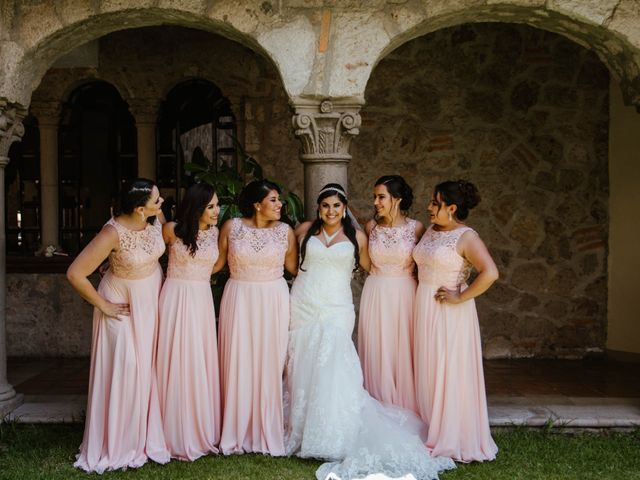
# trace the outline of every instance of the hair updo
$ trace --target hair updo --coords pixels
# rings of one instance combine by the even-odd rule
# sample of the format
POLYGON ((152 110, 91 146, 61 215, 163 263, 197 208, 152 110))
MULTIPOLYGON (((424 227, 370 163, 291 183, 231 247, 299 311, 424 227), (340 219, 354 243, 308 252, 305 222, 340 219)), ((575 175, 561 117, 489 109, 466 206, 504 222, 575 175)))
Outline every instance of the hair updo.
MULTIPOLYGON (((120 193, 119 198, 114 207, 113 212, 116 217, 124 214, 129 216, 137 207, 144 207, 150 198, 155 183, 151 180, 143 178, 139 178, 124 184, 120 193)), ((147 222, 153 224, 155 220, 155 216, 147 218, 147 222)))
POLYGON ((279 186, 272 182, 262 179, 264 180, 256 180, 251 182, 244 187, 239 196, 239 208, 241 213, 244 218, 248 218, 253 217, 256 212, 253 204, 262 202, 270 192, 274 190, 281 194, 281 190, 279 186))
POLYGON ((467 218, 470 210, 477 206, 481 199, 478 190, 474 184, 465 180, 460 180, 456 181, 446 181, 437 185, 434 190, 434 196, 436 200, 439 193, 441 201, 448 205, 456 205, 457 209, 455 215, 459 220, 463 220, 467 218))
POLYGON ((396 199, 401 199, 399 206, 401 211, 408 211, 413 202, 413 192, 411 187, 406 182, 402 176, 398 175, 386 175, 381 177, 375 182, 374 187, 380 185, 384 185, 392 197, 396 199))

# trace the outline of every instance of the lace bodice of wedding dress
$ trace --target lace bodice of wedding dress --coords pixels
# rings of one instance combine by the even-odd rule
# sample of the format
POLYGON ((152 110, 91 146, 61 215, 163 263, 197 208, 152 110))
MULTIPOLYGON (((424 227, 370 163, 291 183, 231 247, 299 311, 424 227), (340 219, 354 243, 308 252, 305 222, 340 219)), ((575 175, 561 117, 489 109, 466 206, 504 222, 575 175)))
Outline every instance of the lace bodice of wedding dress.
POLYGON ((342 242, 326 247, 317 237, 311 237, 307 244, 306 258, 291 290, 291 320, 287 369, 287 396, 284 407, 289 413, 286 425, 286 449, 288 454, 329 460, 315 472, 319 480, 338 477, 342 480, 363 478, 370 474, 380 474, 394 479, 410 474, 419 480, 436 480, 439 471, 455 467, 449 458, 431 458, 423 443, 426 427, 412 412, 395 407, 384 406, 368 395, 364 388, 361 366, 351 337, 355 318, 350 282, 354 265, 354 246, 349 242, 342 242))

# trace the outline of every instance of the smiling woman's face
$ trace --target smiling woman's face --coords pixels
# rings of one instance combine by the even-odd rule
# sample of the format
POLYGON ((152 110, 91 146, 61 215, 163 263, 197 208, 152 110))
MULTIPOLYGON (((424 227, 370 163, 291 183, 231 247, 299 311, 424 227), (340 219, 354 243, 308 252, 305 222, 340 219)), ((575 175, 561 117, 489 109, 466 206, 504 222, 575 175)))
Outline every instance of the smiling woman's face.
POLYGON ((319 216, 320 218, 326 226, 334 226, 341 223, 343 218, 346 206, 336 194, 325 198, 321 200, 318 209, 319 216))

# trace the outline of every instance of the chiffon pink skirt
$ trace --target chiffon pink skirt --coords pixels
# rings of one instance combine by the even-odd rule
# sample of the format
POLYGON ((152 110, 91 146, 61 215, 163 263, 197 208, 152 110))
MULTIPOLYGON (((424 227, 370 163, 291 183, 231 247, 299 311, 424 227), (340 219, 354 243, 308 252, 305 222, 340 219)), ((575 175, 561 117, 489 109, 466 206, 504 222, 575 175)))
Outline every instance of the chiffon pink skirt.
POLYGON ((266 453, 275 456, 284 456, 283 393, 283 372, 286 358, 289 318, 289 291, 284 278, 270 281, 254 282, 231 279, 226 284, 221 304, 219 342, 223 418, 220 450, 225 454, 252 452, 266 453))
POLYGON ((92 347, 87 409, 83 441, 74 466, 89 472, 102 473, 107 470, 141 467, 149 458, 160 463, 169 462, 169 454, 165 446, 154 371, 155 365, 158 313, 158 297, 162 281, 162 271, 159 264, 157 270, 147 278, 133 280, 116 277, 109 270, 98 287, 98 293, 112 303, 130 303, 130 316, 119 319, 104 316, 98 308, 94 309, 92 347))
POLYGON ((371 274, 367 279, 362 292, 359 315, 358 338, 358 351, 364 376, 364 386, 372 396, 383 403, 395 405, 417 412, 414 384, 413 357, 413 322, 416 282, 413 277, 390 277, 371 274))
POLYGON ((157 363, 158 390, 166 443, 172 457, 184 460, 194 460, 206 454, 218 452, 217 445, 219 441, 221 421, 218 356, 214 305, 209 282, 167 278, 160 296, 160 320, 157 363))
POLYGON ((419 413, 429 427, 426 445, 434 456, 450 457, 459 462, 494 460, 498 449, 490 434, 483 370, 480 334, 475 302, 471 300, 457 305, 436 303, 434 296, 438 287, 420 284, 417 290, 415 336, 415 360, 414 365, 419 413))

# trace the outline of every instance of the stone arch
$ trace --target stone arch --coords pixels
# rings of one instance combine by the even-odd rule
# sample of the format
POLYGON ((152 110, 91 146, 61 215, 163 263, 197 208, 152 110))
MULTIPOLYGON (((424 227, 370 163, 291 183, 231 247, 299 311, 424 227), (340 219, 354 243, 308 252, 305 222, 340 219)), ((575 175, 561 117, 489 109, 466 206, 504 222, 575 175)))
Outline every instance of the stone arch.
POLYGON ((302 83, 306 83, 312 60, 303 61, 297 57, 296 51, 284 47, 289 44, 291 27, 303 35, 306 53, 314 42, 313 33, 308 21, 303 15, 283 17, 265 9, 259 1, 208 8, 205 3, 190 7, 178 1, 168 1, 162 6, 132 8, 126 3, 113 5, 109 2, 94 2, 88 7, 85 2, 72 2, 60 4, 45 1, 38 5, 15 7, 24 9, 12 19, 14 23, 10 38, 0 50, 4 58, 4 74, 0 74, 0 96, 28 106, 31 94, 56 59, 76 47, 115 31, 149 26, 176 25, 215 33, 234 41, 256 52, 273 65, 289 95, 301 89, 302 83))
POLYGON ((413 39, 437 30, 466 23, 489 22, 520 23, 559 34, 595 52, 618 80, 628 104, 640 104, 640 36, 637 26, 640 21, 640 10, 631 2, 589 0, 578 2, 559 0, 555 2, 510 0, 499 2, 442 2, 424 9, 405 5, 390 6, 378 15, 358 18, 348 24, 344 22, 342 31, 336 35, 344 46, 337 55, 333 77, 336 81, 330 88, 337 95, 363 97, 366 85, 374 68, 382 58, 401 45, 413 39), (354 38, 354 31, 363 32, 354 38))

